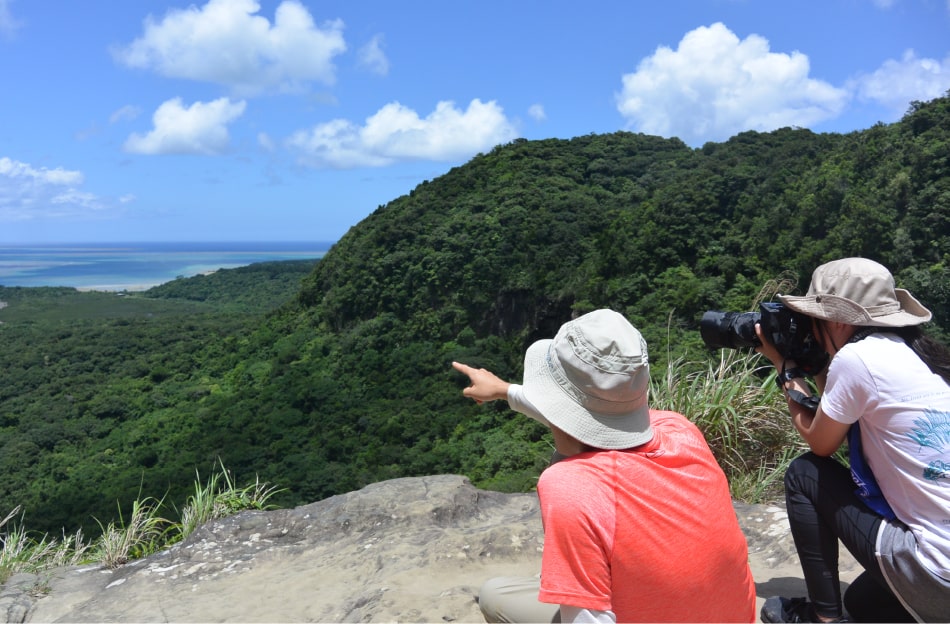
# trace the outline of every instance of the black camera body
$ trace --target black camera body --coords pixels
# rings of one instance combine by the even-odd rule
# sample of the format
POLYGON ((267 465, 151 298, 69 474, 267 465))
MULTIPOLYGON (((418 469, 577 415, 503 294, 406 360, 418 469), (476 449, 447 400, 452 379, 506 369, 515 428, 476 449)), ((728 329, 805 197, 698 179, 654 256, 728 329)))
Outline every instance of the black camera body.
POLYGON ((722 348, 737 349, 758 347, 761 343, 755 333, 755 325, 759 322, 764 333, 783 357, 794 360, 805 373, 812 375, 819 373, 826 367, 829 357, 818 343, 812 331, 812 321, 810 317, 794 311, 780 303, 764 302, 760 304, 760 312, 734 312, 706 311, 700 321, 700 332, 705 345, 711 349, 722 348))

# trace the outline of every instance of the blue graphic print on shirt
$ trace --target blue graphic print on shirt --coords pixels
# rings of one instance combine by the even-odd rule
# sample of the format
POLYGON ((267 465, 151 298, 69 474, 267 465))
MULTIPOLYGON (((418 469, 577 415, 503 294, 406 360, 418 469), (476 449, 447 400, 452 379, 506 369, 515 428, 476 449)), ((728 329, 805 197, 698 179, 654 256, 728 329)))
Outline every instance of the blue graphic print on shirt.
MULTIPOLYGON (((926 410, 923 418, 914 419, 915 428, 908 436, 922 448, 926 447, 942 452, 950 445, 950 413, 933 410, 926 410)), ((935 482, 939 480, 950 478, 950 464, 941 460, 934 460, 929 463, 928 467, 924 469, 923 478, 935 482)))

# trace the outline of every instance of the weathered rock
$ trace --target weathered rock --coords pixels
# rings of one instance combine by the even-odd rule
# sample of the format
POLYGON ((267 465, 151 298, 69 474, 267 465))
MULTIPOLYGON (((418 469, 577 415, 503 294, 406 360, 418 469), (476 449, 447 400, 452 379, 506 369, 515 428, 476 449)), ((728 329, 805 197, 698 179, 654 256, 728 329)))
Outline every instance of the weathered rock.
MULTIPOLYGON (((538 573, 543 539, 537 499, 534 494, 505 494, 475 489, 465 477, 447 475, 391 480, 294 509, 242 513, 206 524, 183 542, 167 550, 111 571, 95 565, 58 569, 44 576, 21 574, 10 579, 0 591, 0 612, 8 622, 279 622, 314 621, 380 622, 482 621, 475 599, 479 585, 490 576, 538 573)), ((782 508, 735 505, 747 537, 761 597, 779 593, 802 593, 803 587, 782 508)), ((855 568, 852 560, 845 560, 846 574, 855 568)))

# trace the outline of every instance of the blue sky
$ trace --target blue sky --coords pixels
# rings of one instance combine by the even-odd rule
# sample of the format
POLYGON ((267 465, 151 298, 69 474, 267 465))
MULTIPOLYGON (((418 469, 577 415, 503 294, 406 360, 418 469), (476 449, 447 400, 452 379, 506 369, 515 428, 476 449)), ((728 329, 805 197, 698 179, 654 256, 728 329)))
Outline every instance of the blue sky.
POLYGON ((159 241, 333 241, 378 207, 500 143, 518 139, 564 138, 625 130, 678 138, 693 146, 726 139, 740 131, 800 126, 819 132, 846 132, 898 120, 913 100, 927 101, 950 90, 950 0, 666 0, 662 2, 588 0, 396 0, 134 0, 0 0, 0 243, 159 241))

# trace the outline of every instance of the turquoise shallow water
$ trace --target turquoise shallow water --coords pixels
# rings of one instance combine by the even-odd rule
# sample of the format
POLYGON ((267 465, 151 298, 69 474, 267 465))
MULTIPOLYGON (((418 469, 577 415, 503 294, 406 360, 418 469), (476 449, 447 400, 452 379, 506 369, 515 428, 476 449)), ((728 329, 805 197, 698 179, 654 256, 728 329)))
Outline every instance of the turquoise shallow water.
POLYGON ((224 268, 232 268, 265 261, 321 258, 333 242, 216 243, 132 243, 33 245, 26 246, 0 245, 0 286, 63 286, 93 290, 122 291, 142 290, 181 277, 187 277, 224 268))

